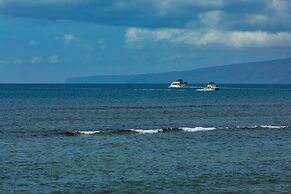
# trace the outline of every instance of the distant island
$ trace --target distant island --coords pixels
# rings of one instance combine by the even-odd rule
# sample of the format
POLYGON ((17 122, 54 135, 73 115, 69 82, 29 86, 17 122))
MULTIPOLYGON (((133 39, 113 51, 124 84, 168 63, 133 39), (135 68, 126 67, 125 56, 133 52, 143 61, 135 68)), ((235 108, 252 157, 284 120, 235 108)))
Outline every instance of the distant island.
POLYGON ((281 59, 266 61, 254 62, 210 67, 197 69, 186 71, 171 72, 159 73, 141 74, 133 75, 109 75, 101 76, 79 77, 67 79, 64 83, 150 83, 169 83, 176 79, 182 79, 186 80, 190 83, 206 83, 210 81, 217 82, 217 83, 234 84, 238 83, 243 84, 291 84, 291 58, 284 58, 286 59, 281 59))

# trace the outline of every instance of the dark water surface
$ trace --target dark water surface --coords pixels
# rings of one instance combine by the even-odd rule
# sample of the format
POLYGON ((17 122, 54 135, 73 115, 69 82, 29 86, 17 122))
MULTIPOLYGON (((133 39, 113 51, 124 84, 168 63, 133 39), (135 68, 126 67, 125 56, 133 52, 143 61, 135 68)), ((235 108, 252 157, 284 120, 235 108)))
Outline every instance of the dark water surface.
POLYGON ((291 193, 291 85, 222 85, 221 91, 209 92, 199 92, 194 89, 169 90, 166 85, 64 85, 0 85, 0 193, 145 193, 193 193, 197 192, 208 193, 291 193))

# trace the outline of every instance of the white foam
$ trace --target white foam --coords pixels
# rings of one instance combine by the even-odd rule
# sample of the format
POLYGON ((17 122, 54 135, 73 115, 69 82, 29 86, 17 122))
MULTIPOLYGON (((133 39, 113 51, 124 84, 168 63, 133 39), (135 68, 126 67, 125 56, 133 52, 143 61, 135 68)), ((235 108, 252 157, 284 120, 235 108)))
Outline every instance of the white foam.
POLYGON ((202 88, 204 89, 196 89, 196 91, 201 92, 207 92, 216 91, 213 89, 206 89, 202 88))
POLYGON ((261 125, 262 128, 277 129, 288 128, 288 126, 280 126, 266 125, 261 125))
POLYGON ((100 133, 100 131, 78 131, 76 132, 84 135, 92 135, 98 133, 100 133))
POLYGON ((186 127, 184 127, 180 129, 184 130, 182 131, 188 132, 192 132, 203 131, 207 131, 216 130, 216 128, 214 127, 196 127, 192 128, 186 127))
POLYGON ((152 134, 162 132, 162 129, 151 129, 147 130, 139 129, 130 129, 130 131, 131 131, 143 134, 152 134))

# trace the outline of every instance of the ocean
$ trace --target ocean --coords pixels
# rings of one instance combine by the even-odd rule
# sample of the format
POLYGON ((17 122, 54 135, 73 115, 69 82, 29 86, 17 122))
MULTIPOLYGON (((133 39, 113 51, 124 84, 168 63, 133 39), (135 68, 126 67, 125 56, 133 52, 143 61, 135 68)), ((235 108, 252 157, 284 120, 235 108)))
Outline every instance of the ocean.
POLYGON ((114 84, 72 84, 1 84, 0 89, 0 193, 291 193, 291 85, 221 85, 221 91, 200 92, 193 89, 168 89, 167 85, 151 84, 114 84))

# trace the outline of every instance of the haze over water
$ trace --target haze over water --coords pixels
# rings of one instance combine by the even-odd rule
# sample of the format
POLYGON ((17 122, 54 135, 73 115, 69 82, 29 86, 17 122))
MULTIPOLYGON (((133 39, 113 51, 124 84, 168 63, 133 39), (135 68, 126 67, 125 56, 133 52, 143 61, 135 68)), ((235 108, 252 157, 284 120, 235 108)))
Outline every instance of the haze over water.
POLYGON ((101 192, 118 193, 185 193, 201 192, 210 193, 233 192, 246 193, 277 193, 290 192, 291 178, 291 127, 291 85, 222 85, 221 90, 213 92, 199 92, 194 89, 168 89, 166 85, 16 85, 0 85, 0 142, 2 146, 0 156, 0 190, 4 193, 48 193, 52 192, 83 193, 101 192))

